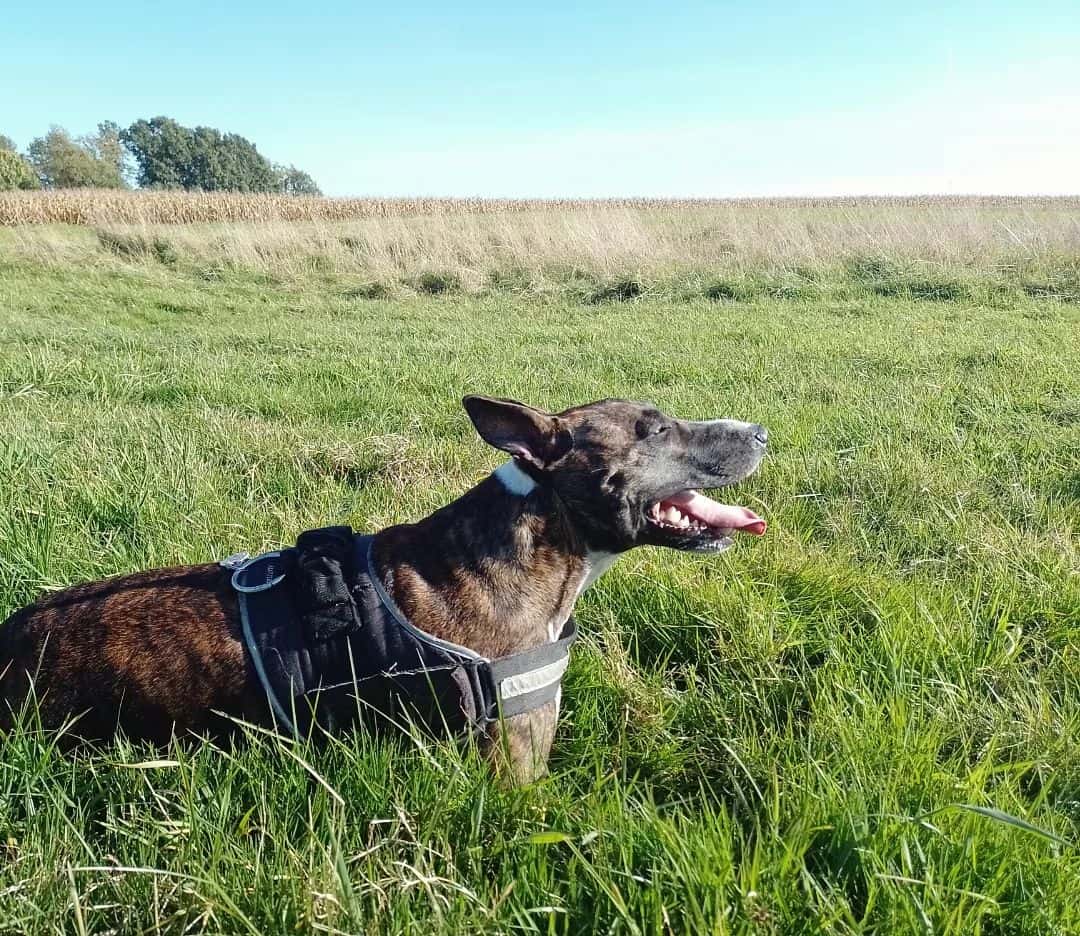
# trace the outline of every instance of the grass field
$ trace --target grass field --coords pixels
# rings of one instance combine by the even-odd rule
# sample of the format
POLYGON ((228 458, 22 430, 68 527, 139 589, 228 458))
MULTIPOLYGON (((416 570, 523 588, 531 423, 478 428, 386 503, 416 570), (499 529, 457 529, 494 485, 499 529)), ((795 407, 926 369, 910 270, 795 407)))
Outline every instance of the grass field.
POLYGON ((500 789, 471 750, 343 737, 319 751, 255 735, 241 750, 178 746, 164 753, 124 743, 71 758, 31 724, 0 741, 0 932, 465 932, 1070 934, 1080 929, 1080 229, 1067 210, 1018 207, 1008 216, 966 207, 932 225, 915 212, 873 229, 840 207, 754 225, 754 210, 549 215, 487 228, 472 219, 368 224, 368 248, 347 245, 358 227, 114 229, 15 228, 0 232, 0 618, 44 589, 127 570, 269 548, 310 527, 343 521, 365 530, 424 515, 500 463, 474 436, 458 401, 465 392, 489 392, 556 408, 609 395, 651 399, 677 415, 752 418, 771 429, 770 458, 734 496, 770 519, 769 534, 711 560, 643 549, 628 556, 584 597, 550 778, 522 790, 500 789), (536 231, 512 249, 475 239, 495 231, 536 231), (680 264, 679 231, 699 246, 680 264))

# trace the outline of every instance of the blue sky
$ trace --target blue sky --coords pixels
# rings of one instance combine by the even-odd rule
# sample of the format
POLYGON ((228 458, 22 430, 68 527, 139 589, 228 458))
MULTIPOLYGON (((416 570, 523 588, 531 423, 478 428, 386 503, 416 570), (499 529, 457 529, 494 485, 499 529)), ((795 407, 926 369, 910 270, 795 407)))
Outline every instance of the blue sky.
POLYGON ((23 146, 54 122, 82 134, 106 118, 122 124, 159 114, 244 134, 269 158, 308 169, 329 195, 712 196, 942 192, 1078 193, 1080 179, 1080 0, 859 2, 585 3, 436 3, 253 2, 160 4, 55 0, 51 4, 14 3, 4 12, 0 43, 0 130, 23 146))

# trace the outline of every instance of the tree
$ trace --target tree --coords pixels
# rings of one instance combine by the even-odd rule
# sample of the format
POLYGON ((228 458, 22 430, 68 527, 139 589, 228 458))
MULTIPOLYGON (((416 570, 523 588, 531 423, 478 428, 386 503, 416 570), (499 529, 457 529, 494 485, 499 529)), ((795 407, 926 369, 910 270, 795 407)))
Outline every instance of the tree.
MULTIPOLYGON (((271 192, 283 190, 283 177, 257 149, 252 142, 237 134, 221 132, 209 127, 188 128, 170 118, 161 116, 148 120, 139 120, 120 133, 120 138, 136 162, 138 184, 145 187, 214 191, 271 192)), ((298 187, 317 188, 309 175, 290 167, 295 176, 290 183, 298 187)))
POLYGON ((17 153, 17 147, 13 140, 5 135, 0 134, 0 151, 17 153))
POLYGON ((125 177, 127 173, 126 154, 120 136, 120 128, 114 121, 105 121, 98 124, 97 133, 80 139, 80 144, 92 152, 99 161, 109 166, 111 170, 115 170, 115 177, 120 180, 120 185, 126 188, 125 177))
POLYGON ((273 167, 277 181, 277 190, 283 194, 294 195, 319 196, 323 194, 315 181, 309 174, 292 165, 286 166, 278 164, 273 167))
POLYGON ((40 188, 40 182, 34 170, 24 158, 11 148, 0 146, 0 190, 23 189, 35 189, 40 188))
POLYGON ((135 161, 137 182, 140 187, 172 189, 193 187, 188 184, 194 148, 194 132, 169 118, 157 117, 150 120, 139 120, 121 132, 120 137, 135 161))
POLYGON ((47 134, 32 141, 27 152, 29 161, 44 186, 51 188, 74 188, 87 187, 120 188, 126 187, 123 172, 123 154, 120 144, 118 129, 115 124, 105 123, 99 125, 97 133, 75 140, 63 127, 53 126, 47 134))
POLYGON ((258 152, 254 144, 237 134, 222 134, 214 128, 198 127, 194 131, 194 157, 192 165, 191 184, 185 187, 208 191, 271 192, 276 190, 276 179, 270 162, 258 152))

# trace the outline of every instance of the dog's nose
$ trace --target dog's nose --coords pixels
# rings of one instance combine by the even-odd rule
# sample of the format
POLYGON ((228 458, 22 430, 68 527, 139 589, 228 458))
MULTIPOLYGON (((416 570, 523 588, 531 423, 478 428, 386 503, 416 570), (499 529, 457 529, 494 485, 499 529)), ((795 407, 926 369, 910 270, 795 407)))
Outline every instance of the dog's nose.
POLYGON ((765 427, 759 424, 752 425, 752 433, 755 439, 763 445, 767 444, 769 436, 768 431, 765 427))

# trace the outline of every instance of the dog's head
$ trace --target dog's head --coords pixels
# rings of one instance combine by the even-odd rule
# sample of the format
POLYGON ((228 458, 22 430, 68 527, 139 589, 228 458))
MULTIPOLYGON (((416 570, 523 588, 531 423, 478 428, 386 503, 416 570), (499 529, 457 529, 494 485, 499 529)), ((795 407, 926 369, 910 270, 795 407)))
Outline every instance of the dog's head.
POLYGON ((514 401, 469 395, 463 403, 480 436, 492 446, 510 453, 525 472, 554 490, 589 549, 618 553, 639 545, 655 545, 695 552, 716 552, 731 546, 734 532, 764 533, 765 521, 746 508, 720 504, 698 491, 737 483, 755 471, 765 453, 768 435, 763 426, 726 419, 694 422, 671 418, 652 405, 620 400, 603 400, 552 414, 514 401))

